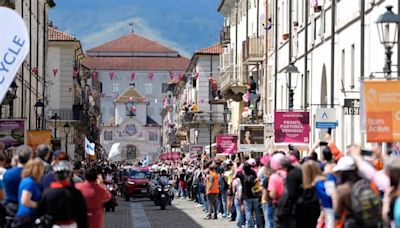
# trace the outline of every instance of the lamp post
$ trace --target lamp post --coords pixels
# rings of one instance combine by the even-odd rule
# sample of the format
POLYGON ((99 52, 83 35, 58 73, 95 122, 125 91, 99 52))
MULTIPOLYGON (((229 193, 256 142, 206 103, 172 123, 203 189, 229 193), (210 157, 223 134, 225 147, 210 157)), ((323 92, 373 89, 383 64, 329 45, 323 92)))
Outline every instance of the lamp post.
POLYGON ((17 89, 18 87, 14 80, 10 86, 7 93, 6 98, 8 99, 9 103, 8 102, 9 108, 9 119, 12 119, 14 115, 13 116, 14 106, 14 101, 17 97, 16 92, 17 94, 17 89))
POLYGON ((35 103, 34 108, 35 108, 36 120, 36 129, 37 131, 40 127, 41 129, 41 117, 43 113, 45 105, 42 101, 43 100, 39 100, 35 103))
POLYGON ((298 69, 294 64, 292 61, 286 68, 285 71, 287 79, 286 81, 286 85, 289 90, 289 110, 292 111, 294 106, 294 91, 297 85, 297 74, 299 73, 298 69), (296 74, 296 84, 293 88, 292 85, 291 80, 292 78, 292 74, 296 74))
POLYGON ((387 11, 378 17, 376 22, 378 30, 379 37, 381 44, 385 47, 386 61, 383 70, 387 78, 390 79, 392 71, 391 70, 391 57, 393 53, 392 50, 393 46, 398 42, 397 37, 398 29, 398 25, 400 22, 400 15, 394 14, 392 10, 393 6, 387 6, 387 11))
POLYGON ((70 130, 70 126, 68 122, 66 124, 65 122, 64 128, 64 132, 66 137, 65 140, 65 151, 67 155, 68 153, 68 138, 71 128, 70 130))
POLYGON ((211 113, 210 114, 210 118, 208 127, 209 133, 209 155, 211 159, 212 156, 212 134, 214 126, 213 125, 211 113))
POLYGON ((54 136, 56 140, 57 138, 57 121, 61 120, 60 116, 58 116, 58 113, 55 113, 50 119, 54 121, 54 136))

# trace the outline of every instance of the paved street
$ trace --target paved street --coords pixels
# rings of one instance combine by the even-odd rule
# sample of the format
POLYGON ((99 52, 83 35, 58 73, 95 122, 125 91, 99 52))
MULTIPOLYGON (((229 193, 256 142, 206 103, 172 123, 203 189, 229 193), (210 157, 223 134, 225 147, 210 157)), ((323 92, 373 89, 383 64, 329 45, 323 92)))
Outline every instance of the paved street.
POLYGON ((205 215, 200 208, 196 207, 192 201, 177 199, 173 201, 173 205, 168 207, 165 211, 161 211, 159 207, 154 206, 153 202, 146 198, 137 198, 130 201, 132 202, 126 202, 120 199, 118 201, 120 205, 117 207, 115 212, 107 212, 105 216, 105 228, 144 228, 151 227, 155 228, 160 227, 164 228, 169 227, 177 228, 182 227, 188 227, 192 228, 201 227, 211 227, 226 228, 235 227, 235 222, 230 222, 226 219, 212 220, 204 220, 205 215))

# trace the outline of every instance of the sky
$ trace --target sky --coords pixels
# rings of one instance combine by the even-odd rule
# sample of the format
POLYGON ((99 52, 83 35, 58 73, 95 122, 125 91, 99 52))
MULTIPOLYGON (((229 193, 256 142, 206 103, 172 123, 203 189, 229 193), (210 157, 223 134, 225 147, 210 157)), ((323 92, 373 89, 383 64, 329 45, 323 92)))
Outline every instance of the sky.
POLYGON ((56 0, 56 7, 49 10, 49 19, 60 30, 68 33, 74 36, 82 42, 83 49, 87 50, 124 35, 131 31, 130 23, 133 23, 133 28, 135 33, 145 37, 159 42, 178 51, 183 55, 190 58, 195 50, 210 46, 219 42, 219 32, 223 24, 223 16, 216 11, 221 0, 56 0))

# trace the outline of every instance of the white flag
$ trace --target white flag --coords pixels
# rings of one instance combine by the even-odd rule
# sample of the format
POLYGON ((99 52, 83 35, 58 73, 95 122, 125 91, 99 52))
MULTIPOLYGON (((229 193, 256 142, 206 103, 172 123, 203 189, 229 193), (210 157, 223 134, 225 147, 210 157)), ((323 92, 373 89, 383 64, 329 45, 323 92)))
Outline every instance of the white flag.
POLYGON ((108 160, 111 160, 112 158, 121 154, 119 150, 120 143, 114 143, 111 148, 108 155, 108 160))
POLYGON ((95 143, 91 143, 85 136, 85 152, 88 154, 93 156, 94 154, 95 156, 95 143))
POLYGON ((29 51, 29 35, 24 21, 20 15, 16 13, 16 11, 6 7, 0 7, 0 67, 0 103, 1 103, 7 92, 16 75, 18 70, 29 51))

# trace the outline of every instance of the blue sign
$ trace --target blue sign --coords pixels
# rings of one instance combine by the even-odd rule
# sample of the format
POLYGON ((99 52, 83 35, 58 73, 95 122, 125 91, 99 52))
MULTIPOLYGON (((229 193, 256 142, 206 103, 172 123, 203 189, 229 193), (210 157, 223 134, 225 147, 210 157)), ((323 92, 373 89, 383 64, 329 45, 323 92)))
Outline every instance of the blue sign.
POLYGON ((316 128, 325 129, 331 128, 334 129, 337 127, 337 123, 335 122, 317 122, 316 124, 316 128))

